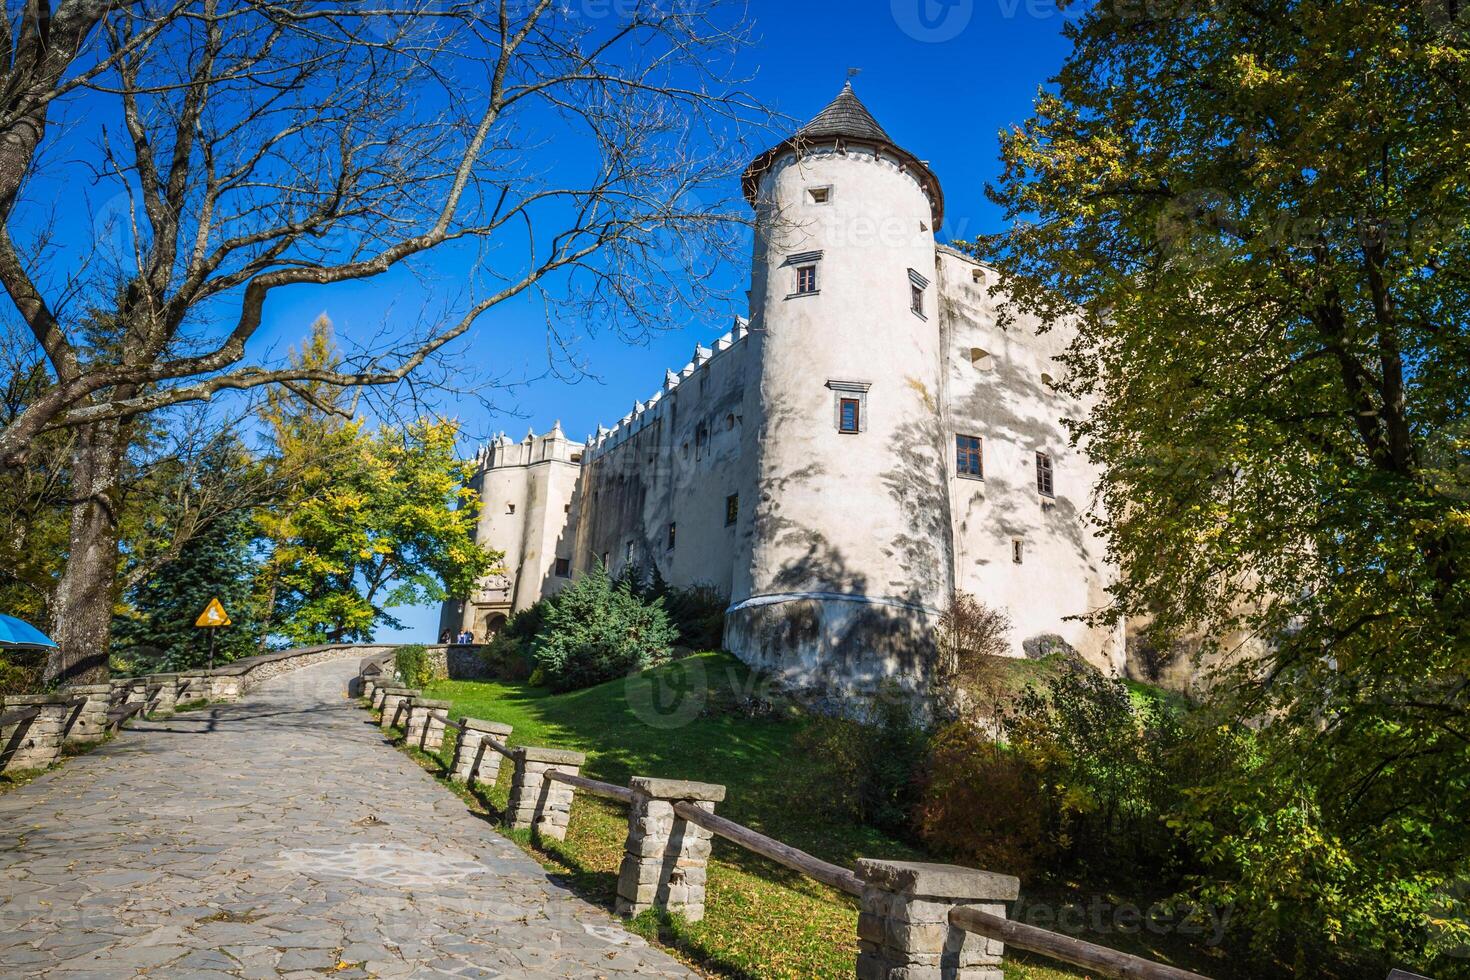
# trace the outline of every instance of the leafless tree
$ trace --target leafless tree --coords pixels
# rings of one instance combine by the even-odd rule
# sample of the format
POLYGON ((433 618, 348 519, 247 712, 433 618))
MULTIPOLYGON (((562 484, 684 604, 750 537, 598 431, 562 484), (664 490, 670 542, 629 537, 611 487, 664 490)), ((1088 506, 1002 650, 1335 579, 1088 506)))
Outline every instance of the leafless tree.
POLYGON ((937 652, 934 685, 946 713, 963 715, 981 711, 994 720, 1009 695, 1002 658, 1008 654, 1011 621, 1003 611, 990 607, 967 592, 956 590, 936 624, 935 637, 937 652))
POLYGON ((656 327, 702 297, 710 257, 733 249, 730 223, 744 213, 711 191, 715 180, 750 158, 740 139, 766 124, 762 109, 740 91, 730 65, 746 38, 742 12, 716 0, 622 0, 612 4, 535 0, 395 0, 400 6, 296 0, 27 0, 0 33, 5 79, 0 100, 0 278, 46 366, 49 382, 0 432, 0 466, 24 467, 32 440, 59 427, 73 430, 70 556, 53 605, 60 648, 50 675, 71 682, 105 673, 108 624, 118 571, 115 487, 139 415, 228 391, 303 380, 353 386, 392 384, 422 369, 491 308, 528 290, 557 290, 546 305, 600 318, 627 332, 656 327), (444 254, 475 259, 454 313, 354 352, 337 371, 307 371, 269 361, 256 339, 268 299, 286 287, 366 280, 408 262, 427 275, 444 254), (91 141, 84 174, 66 171, 67 186, 113 197, 112 224, 76 235, 64 201, 58 215, 30 196, 60 119, 72 146, 91 141))

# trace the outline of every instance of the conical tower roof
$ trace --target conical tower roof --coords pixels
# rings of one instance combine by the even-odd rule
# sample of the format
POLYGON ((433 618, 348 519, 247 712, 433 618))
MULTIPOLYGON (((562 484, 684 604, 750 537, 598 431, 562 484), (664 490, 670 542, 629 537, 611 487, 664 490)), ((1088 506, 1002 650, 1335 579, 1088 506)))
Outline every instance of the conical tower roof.
POLYGON ((796 137, 812 140, 831 138, 844 138, 889 143, 893 141, 867 108, 857 97, 849 81, 834 100, 814 118, 797 132, 796 137))
POLYGON ((809 149, 821 146, 857 144, 871 146, 898 158, 905 167, 912 170, 928 192, 931 200, 935 227, 943 220, 943 196, 937 179, 924 162, 897 145, 855 93, 849 80, 832 102, 792 136, 755 159, 744 173, 743 187, 746 198, 753 204, 760 176, 786 151, 793 150, 799 155, 809 149))

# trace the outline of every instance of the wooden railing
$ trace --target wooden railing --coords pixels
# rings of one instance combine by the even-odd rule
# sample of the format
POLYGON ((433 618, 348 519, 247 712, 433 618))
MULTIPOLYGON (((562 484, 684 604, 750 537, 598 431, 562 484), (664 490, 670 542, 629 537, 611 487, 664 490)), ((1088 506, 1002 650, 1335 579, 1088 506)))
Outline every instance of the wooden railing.
POLYGON ((1145 959, 970 907, 961 906, 950 911, 949 920, 956 928, 1073 965, 1096 971, 1106 976, 1136 980, 1207 980, 1202 975, 1145 959))
POLYGON ((673 811, 682 818, 750 851, 854 897, 861 897, 864 884, 853 871, 819 859, 808 853, 783 843, 728 819, 683 802, 673 804, 673 811))

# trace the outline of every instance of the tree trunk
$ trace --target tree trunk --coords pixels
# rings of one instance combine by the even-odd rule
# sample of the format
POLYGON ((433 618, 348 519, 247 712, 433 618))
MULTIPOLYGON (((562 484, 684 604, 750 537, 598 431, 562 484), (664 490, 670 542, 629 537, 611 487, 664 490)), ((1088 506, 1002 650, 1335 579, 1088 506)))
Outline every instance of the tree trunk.
POLYGON ((46 681, 64 684, 96 683, 107 680, 110 628, 116 594, 118 552, 117 489, 130 428, 127 421, 105 420, 80 428, 72 456, 73 496, 68 556, 54 602, 54 638, 60 647, 48 658, 46 681))

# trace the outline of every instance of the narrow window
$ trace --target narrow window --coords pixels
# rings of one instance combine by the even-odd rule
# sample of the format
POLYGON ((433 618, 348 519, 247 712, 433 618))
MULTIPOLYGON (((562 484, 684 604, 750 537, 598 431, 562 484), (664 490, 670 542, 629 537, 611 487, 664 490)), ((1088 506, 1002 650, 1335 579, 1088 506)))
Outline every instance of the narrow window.
POLYGON ((736 422, 735 416, 732 413, 727 415, 726 420, 726 427, 727 431, 734 429, 736 422))
POLYGON ((610 552, 604 551, 601 557, 601 563, 604 569, 608 567, 610 560, 610 552))
POLYGON ((569 503, 564 506, 564 513, 570 514, 572 507, 573 506, 569 503))
POLYGON ((554 574, 558 577, 566 578, 570 576, 570 558, 558 557, 555 560, 554 574))
POLYGON ((924 290, 916 284, 911 283, 911 311, 920 317, 924 317, 924 290))
POLYGON ((583 456, 583 454, 579 452, 570 454, 570 462, 575 463, 581 463, 583 456))
POLYGON ((630 539, 625 546, 625 564, 631 564, 633 560, 634 548, 634 543, 630 539))
POLYGON ((515 504, 510 502, 507 506, 507 515, 515 515, 515 504))
POLYGON ((1014 563, 1019 564, 1023 563, 1023 544, 1021 539, 1012 539, 1012 559, 1014 563))
POLYGON ((727 496, 725 504, 725 526, 731 526, 735 524, 738 518, 739 506, 738 493, 727 496))
POLYGON ((1038 451, 1036 455, 1036 476, 1038 492, 1046 496, 1054 496, 1054 485, 1053 462, 1049 454, 1038 451))
POLYGON ((983 458, 982 443, 980 437, 965 435, 956 435, 957 464, 957 474, 962 477, 983 478, 983 458))
POLYGON ((847 434, 857 434, 860 430, 861 416, 860 401, 856 398, 841 398, 839 412, 839 432, 847 434))
POLYGON ((667 544, 667 548, 672 551, 676 545, 676 523, 672 522, 668 525, 667 544))
POLYGON ((706 423, 702 422, 697 426, 695 437, 696 454, 696 459, 702 458, 708 446, 709 436, 709 429, 706 423))
POLYGON ((796 268, 796 294, 808 294, 817 292, 817 271, 815 265, 806 265, 796 268))

